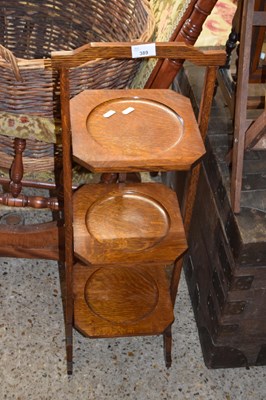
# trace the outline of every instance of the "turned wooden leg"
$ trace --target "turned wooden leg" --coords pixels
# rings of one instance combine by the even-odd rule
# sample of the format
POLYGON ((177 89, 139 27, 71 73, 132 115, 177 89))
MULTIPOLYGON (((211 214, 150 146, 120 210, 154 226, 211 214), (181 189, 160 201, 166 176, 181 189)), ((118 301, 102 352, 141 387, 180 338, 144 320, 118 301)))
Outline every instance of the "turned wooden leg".
POLYGON ((22 156, 23 152, 25 149, 26 145, 26 141, 25 139, 15 138, 14 141, 14 151, 15 153, 14 160, 11 167, 11 181, 9 187, 11 193, 12 193, 13 197, 17 197, 20 193, 22 189, 22 185, 21 181, 23 177, 23 163, 22 156))
POLYGON ((238 39, 238 35, 234 27, 233 27, 230 34, 229 33, 229 37, 226 43, 226 62, 224 67, 228 69, 230 68, 231 64, 231 58, 233 50, 236 48, 237 43, 238 39))
POLYGON ((101 176, 101 183, 109 184, 112 183, 116 183, 118 179, 119 174, 115 173, 103 173, 101 176))
MULTIPOLYGON (((211 12, 218 0, 197 0, 191 11, 191 13, 183 24, 182 27, 178 33, 175 31, 171 38, 171 41, 179 42, 183 42, 187 44, 193 45, 196 41, 202 30, 203 24, 208 16, 211 12)), ((154 70, 151 74, 145 85, 145 88, 169 88, 175 77, 181 68, 185 60, 164 59, 166 60, 159 61, 154 70)))
POLYGON ((172 349, 172 337, 171 326, 172 325, 168 326, 163 335, 164 343, 164 352, 165 362, 166 368, 170 368, 172 363, 171 351, 172 349))
POLYGON ((103 173, 101 176, 101 183, 110 184, 110 183, 125 182, 134 182, 138 183, 141 182, 141 178, 140 174, 136 172, 133 173, 125 173, 127 174, 119 173, 103 173))

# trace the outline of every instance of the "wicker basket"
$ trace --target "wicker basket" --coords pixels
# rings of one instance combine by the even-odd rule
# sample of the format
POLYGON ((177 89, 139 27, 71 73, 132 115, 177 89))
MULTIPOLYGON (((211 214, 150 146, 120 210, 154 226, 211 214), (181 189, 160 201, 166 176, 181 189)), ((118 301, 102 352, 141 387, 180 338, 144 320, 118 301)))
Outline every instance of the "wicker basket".
MULTIPOLYGON (((70 50, 92 41, 129 41, 134 40, 147 41, 151 38, 154 27, 154 20, 147 0, 74 0, 70 2, 62 0, 0 0, 0 71, 0 111, 22 114, 56 118, 59 116, 58 85, 58 76, 56 72, 45 68, 44 59, 50 58, 51 51, 70 50), (19 76, 23 81, 18 81, 19 76)), ((70 75, 70 90, 72 96, 88 88, 123 88, 129 86, 140 64, 134 60, 94 60, 79 68, 72 69, 70 75)), ((39 164, 42 170, 47 167, 49 171, 53 162, 52 146, 39 142, 37 146, 28 147, 28 153, 24 158, 27 173, 31 169, 36 172, 39 164), (42 152, 42 145, 44 156, 42 162, 39 156, 42 152)), ((2 135, 0 143, 0 168, 3 160, 6 168, 12 155, 12 140, 2 135)))

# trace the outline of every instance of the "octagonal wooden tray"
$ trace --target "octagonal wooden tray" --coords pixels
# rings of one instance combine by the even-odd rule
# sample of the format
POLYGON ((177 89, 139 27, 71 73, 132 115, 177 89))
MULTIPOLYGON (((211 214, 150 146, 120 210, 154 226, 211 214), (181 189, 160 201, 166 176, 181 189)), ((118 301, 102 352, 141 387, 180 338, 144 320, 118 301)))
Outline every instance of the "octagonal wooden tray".
POLYGON ((176 195, 172 190, 161 184, 155 183, 143 183, 141 184, 115 184, 111 185, 97 184, 85 185, 74 194, 73 205, 74 253, 80 260, 94 264, 116 263, 121 261, 127 263, 153 260, 167 262, 172 262, 186 250, 187 246, 182 220, 176 195))
POLYGON ((151 264, 137 265, 98 266, 98 267, 87 266, 77 263, 74 267, 74 323, 76 328, 86 336, 93 337, 109 337, 138 335, 161 334, 174 321, 173 308, 169 292, 169 284, 164 266, 151 264))
POLYGON ((142 90, 88 90, 81 93, 71 100, 70 107, 72 133, 73 155, 77 162, 89 169, 96 172, 123 172, 149 170, 186 170, 204 154, 205 150, 191 104, 189 99, 171 90, 159 89, 142 90))

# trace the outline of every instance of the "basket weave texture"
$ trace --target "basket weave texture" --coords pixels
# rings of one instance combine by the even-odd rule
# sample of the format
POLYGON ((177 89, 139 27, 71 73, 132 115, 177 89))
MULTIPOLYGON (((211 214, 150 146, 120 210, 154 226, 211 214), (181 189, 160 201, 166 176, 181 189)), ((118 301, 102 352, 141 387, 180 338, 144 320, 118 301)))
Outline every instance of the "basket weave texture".
MULTIPOLYGON (((71 50, 90 42, 101 41, 130 41, 134 40, 147 41, 151 39, 154 28, 154 19, 147 0, 47 0, 0 0, 0 112, 6 112, 52 118, 59 117, 58 75, 56 71, 45 68, 44 59, 49 59, 52 51, 71 50), (16 80, 16 69, 23 81, 16 80)), ((86 89, 101 88, 124 88, 129 86, 139 67, 139 63, 134 60, 112 60, 92 60, 83 66, 70 70, 70 89, 71 97, 86 89)), ((2 166, 2 160, 7 160, 12 153, 10 138, 2 137, 0 143, 0 167, 8 168, 8 161, 2 166), (1 156, 3 152, 9 157, 1 156)), ((50 146, 44 143, 42 168, 52 169, 54 163, 50 146)), ((32 152, 28 147, 30 162, 27 163, 26 172, 30 168, 35 171, 41 165, 39 155, 35 155, 37 163, 34 162, 36 145, 32 147, 32 152)), ((39 152, 42 145, 41 141, 37 147, 39 152)))

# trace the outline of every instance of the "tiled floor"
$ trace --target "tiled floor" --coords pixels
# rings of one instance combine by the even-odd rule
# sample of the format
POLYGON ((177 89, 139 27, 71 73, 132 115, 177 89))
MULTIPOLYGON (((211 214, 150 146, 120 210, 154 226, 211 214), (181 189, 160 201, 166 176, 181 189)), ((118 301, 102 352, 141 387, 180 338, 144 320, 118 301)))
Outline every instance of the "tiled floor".
POLYGON ((164 367, 162 343, 162 337, 149 337, 103 340, 91 340, 82 337, 79 333, 75 333, 75 360, 73 377, 69 378, 66 374, 64 339, 64 330, 59 273, 57 263, 53 262, 6 259, 1 259, 1 275, 0 298, 1 305, 0 334, 1 339, 0 352, 0 399, 33 400, 56 400, 119 399, 154 400, 158 399, 247 400, 264 400, 266 395, 266 367, 255 367, 248 369, 208 370, 204 365, 189 297, 184 279, 182 279, 175 309, 176 319, 173 328, 173 366, 168 370, 164 367))

